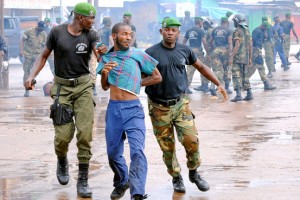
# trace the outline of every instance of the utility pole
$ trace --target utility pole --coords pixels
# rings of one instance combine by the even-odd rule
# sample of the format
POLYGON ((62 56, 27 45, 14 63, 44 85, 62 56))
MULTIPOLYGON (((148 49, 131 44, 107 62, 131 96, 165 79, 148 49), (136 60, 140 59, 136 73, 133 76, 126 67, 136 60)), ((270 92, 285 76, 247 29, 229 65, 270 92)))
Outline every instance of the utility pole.
POLYGON ((0 34, 3 38, 4 32, 4 0, 0 0, 0 34))

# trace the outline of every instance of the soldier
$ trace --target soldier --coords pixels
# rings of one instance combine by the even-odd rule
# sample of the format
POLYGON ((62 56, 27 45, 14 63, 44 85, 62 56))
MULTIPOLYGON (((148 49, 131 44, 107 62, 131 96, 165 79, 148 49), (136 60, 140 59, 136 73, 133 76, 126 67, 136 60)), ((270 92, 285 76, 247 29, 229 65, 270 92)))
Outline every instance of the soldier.
MULTIPOLYGON (((213 27, 213 22, 209 19, 205 18, 203 22, 203 27, 205 34, 205 38, 208 43, 210 41, 211 34, 213 27)), ((209 80, 202 75, 202 74, 200 75, 201 79, 201 85, 195 88, 194 89, 198 91, 203 91, 205 93, 209 92, 209 86, 208 88, 209 80)), ((210 68, 211 68, 211 63, 210 57, 212 50, 211 46, 208 44, 208 48, 206 52, 205 60, 205 64, 210 68)))
MULTIPOLYGON (((228 68, 228 62, 229 56, 232 50, 232 32, 229 28, 229 22, 227 17, 222 17, 221 20, 221 26, 215 27, 212 31, 210 42, 210 43, 213 48, 212 57, 212 69, 214 73, 218 79, 223 85, 225 80, 225 87, 227 94, 231 94, 232 92, 229 88, 229 87, 231 80, 231 69, 228 68)), ((214 84, 211 84, 210 91, 212 96, 217 97, 215 86, 214 84)))
MULTIPOLYGON (((37 27, 26 30, 23 34, 22 39, 21 37, 20 52, 20 56, 24 57, 26 59, 25 60, 23 64, 23 70, 24 72, 23 81, 24 85, 29 76, 32 69, 34 63, 39 55, 42 51, 44 47, 46 41, 47 35, 45 31, 46 27, 46 25, 44 21, 39 21, 37 25, 37 27)), ((29 90, 26 89, 25 94, 24 92, 24 97, 29 97, 29 90)))
POLYGON ((194 25, 194 22, 190 16, 190 11, 185 11, 184 14, 185 15, 180 21, 182 25, 181 27, 181 31, 183 36, 186 34, 187 30, 191 29, 194 25))
POLYGON ((0 34, 0 89, 7 89, 9 88, 8 71, 8 47, 5 41, 0 34))
POLYGON ((125 12, 123 15, 123 23, 124 23, 128 24, 131 28, 133 32, 133 34, 132 32, 133 36, 130 46, 132 47, 136 47, 137 49, 137 44, 136 31, 136 27, 132 24, 131 19, 132 21, 132 14, 129 12, 125 12))
POLYGON ((291 63, 289 61, 289 59, 290 46, 291 40, 290 35, 291 29, 296 39, 297 43, 299 43, 298 37, 294 28, 294 24, 295 23, 291 22, 291 15, 290 13, 286 13, 285 17, 287 18, 285 20, 280 22, 280 24, 283 28, 283 32, 285 33, 285 38, 284 36, 285 42, 284 44, 283 42, 284 53, 287 61, 290 66, 291 63))
POLYGON ((284 68, 284 71, 286 71, 289 69, 288 62, 285 55, 284 54, 283 44, 285 41, 285 34, 284 34, 282 26, 280 24, 280 20, 278 16, 277 15, 274 19, 275 23, 272 28, 274 32, 275 47, 274 56, 274 63, 276 63, 276 55, 278 51, 278 53, 282 63, 282 67, 284 68))
POLYGON ((246 74, 246 68, 251 66, 252 62, 252 54, 251 39, 247 24, 246 24, 244 15, 239 14, 235 14, 233 18, 234 25, 236 29, 233 34, 233 49, 231 54, 229 58, 229 62, 228 64, 232 66, 232 73, 233 85, 236 95, 231 101, 236 102, 244 100, 248 101, 253 99, 252 91, 251 90, 251 86, 246 74), (241 91, 243 88, 247 90, 247 95, 243 100, 241 93, 241 91))
MULTIPOLYGON (((200 17, 195 17, 195 27, 192 28, 188 30, 187 31, 185 35, 183 40, 183 44, 186 44, 187 41, 189 41, 189 45, 200 61, 202 62, 206 61, 204 59, 204 53, 202 47, 202 42, 206 51, 209 52, 208 45, 206 40, 204 31, 202 28, 203 19, 200 17)), ((187 65, 188 87, 189 85, 190 87, 193 77, 194 73, 196 70, 197 69, 190 65, 187 65)), ((191 94, 193 92, 188 88, 186 92, 187 94, 191 94)))
MULTIPOLYGON (((263 46, 265 53, 265 62, 267 66, 268 70, 268 74, 267 76, 268 78, 272 78, 273 76, 272 72, 275 72, 274 55, 275 42, 274 41, 274 31, 271 27, 267 29, 266 28, 264 35, 265 35, 265 39, 263 45, 263 46)), ((262 16, 262 23, 264 22, 268 22, 268 18, 264 16, 263 18, 262 16)))
POLYGON ((74 16, 72 23, 59 25, 52 28, 46 42, 46 46, 36 61, 33 69, 25 84, 25 89, 32 89, 32 82, 45 65, 48 57, 54 50, 55 70, 54 84, 50 92, 54 102, 51 106, 51 116, 55 131, 54 143, 55 153, 57 157, 57 169, 56 174, 58 181, 61 185, 66 185, 69 181, 69 165, 67 156, 70 144, 76 131, 77 145, 78 172, 77 185, 77 194, 83 198, 88 198, 92 196, 92 190, 89 186, 88 181, 89 163, 92 156, 91 147, 92 136, 94 116, 94 102, 92 93, 93 81, 91 80, 88 62, 93 51, 98 57, 98 53, 104 54, 107 50, 105 46, 97 47, 99 40, 97 32, 91 28, 95 22, 96 8, 89 3, 83 2, 75 5, 73 12, 74 16))
POLYGON ((5 58, 8 54, 8 47, 5 41, 0 34, 0 57, 5 58))
POLYGON ((111 22, 111 17, 107 16, 105 17, 104 17, 102 21, 103 27, 101 27, 98 31, 101 42, 105 44, 107 47, 112 46, 114 45, 111 35, 111 31, 112 31, 110 27, 111 27, 112 21, 111 22))
POLYGON ((248 68, 249 70, 248 72, 249 78, 255 73, 256 69, 258 70, 260 77, 263 82, 264 86, 264 90, 272 90, 277 88, 273 86, 272 86, 267 79, 265 72, 264 62, 263 60, 262 53, 262 49, 263 43, 265 39, 265 30, 271 28, 271 26, 268 22, 264 21, 261 25, 253 30, 252 35, 252 51, 253 49, 252 57, 253 59, 252 60, 253 66, 252 66, 248 68))
POLYGON ((179 27, 181 25, 179 21, 173 18, 163 20, 160 32, 163 37, 163 41, 145 50, 148 54, 158 61, 157 67, 162 76, 162 82, 155 85, 147 86, 145 91, 148 96, 148 103, 149 115, 152 121, 153 131, 163 153, 163 160, 167 168, 168 173, 172 176, 173 187, 175 192, 185 193, 186 191, 181 174, 181 168, 176 156, 175 134, 174 129, 175 127, 179 142, 183 145, 186 151, 187 165, 189 172, 189 180, 197 186, 200 191, 206 191, 210 189, 209 184, 198 174, 197 169, 200 165, 199 143, 198 134, 195 126, 194 117, 195 117, 189 107, 190 100, 184 94, 188 86, 187 76, 185 68, 185 65, 193 65, 199 72, 203 74, 215 84, 218 86, 218 91, 222 93, 225 101, 227 100, 227 95, 224 88, 213 74, 209 68, 200 61, 189 47, 185 45, 176 42, 180 34, 179 27))

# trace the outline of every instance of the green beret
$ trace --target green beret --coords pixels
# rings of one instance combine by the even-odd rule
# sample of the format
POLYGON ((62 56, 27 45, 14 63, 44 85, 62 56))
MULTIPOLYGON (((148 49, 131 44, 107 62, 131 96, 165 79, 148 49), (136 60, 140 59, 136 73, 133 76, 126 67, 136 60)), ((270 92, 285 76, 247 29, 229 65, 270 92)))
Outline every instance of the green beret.
POLYGON ((228 21, 228 17, 221 17, 221 22, 227 22, 228 21))
POLYGON ((162 22, 162 27, 164 28, 171 27, 175 27, 173 26, 177 27, 181 26, 181 24, 177 19, 173 18, 166 18, 168 19, 164 19, 162 22))
POLYGON ((126 12, 122 15, 125 16, 131 16, 133 15, 129 12, 126 12))
POLYGON ((202 20, 203 22, 203 18, 198 16, 197 16, 193 19, 198 20, 202 20))
POLYGON ((233 14, 231 11, 227 11, 229 12, 226 12, 226 17, 230 18, 229 17, 233 14))
POLYGON ((51 22, 51 19, 47 17, 45 17, 44 20, 46 22, 51 22))
POLYGON ((267 28, 270 28, 271 26, 267 21, 263 21, 262 24, 264 26, 267 28))
POLYGON ((74 8, 73 12, 84 16, 95 16, 96 14, 96 8, 92 5, 89 3, 85 2, 81 2, 81 3, 76 4, 74 8))
POLYGON ((264 16, 262 18, 262 22, 267 21, 268 21, 268 17, 264 16))

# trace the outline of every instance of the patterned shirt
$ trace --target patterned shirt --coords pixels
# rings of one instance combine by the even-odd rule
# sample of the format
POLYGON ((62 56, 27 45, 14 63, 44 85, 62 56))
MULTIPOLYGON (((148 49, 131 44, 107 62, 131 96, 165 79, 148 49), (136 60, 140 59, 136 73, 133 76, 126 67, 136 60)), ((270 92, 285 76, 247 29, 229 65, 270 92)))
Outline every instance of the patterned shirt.
POLYGON ((109 73, 108 79, 108 83, 117 87, 121 89, 137 95, 140 93, 141 85, 141 71, 147 75, 151 75, 155 68, 158 63, 155 59, 150 56, 143 51, 135 48, 131 48, 125 51, 113 51, 113 47, 109 52, 101 57, 97 69, 97 73, 101 74, 101 70, 104 68, 104 64, 110 61, 114 61, 118 63, 118 66, 112 68, 112 69, 109 73))

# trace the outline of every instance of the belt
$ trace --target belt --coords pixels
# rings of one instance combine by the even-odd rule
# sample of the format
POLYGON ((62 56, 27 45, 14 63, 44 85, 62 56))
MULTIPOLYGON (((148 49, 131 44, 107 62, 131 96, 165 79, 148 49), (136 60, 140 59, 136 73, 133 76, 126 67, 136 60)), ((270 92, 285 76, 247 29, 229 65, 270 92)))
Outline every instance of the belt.
POLYGON ((73 87, 85 82, 89 80, 90 79, 90 75, 84 75, 77 78, 75 78, 67 79, 61 78, 57 76, 54 77, 54 82, 60 84, 68 86, 73 86, 73 87))
POLYGON ((163 105, 164 106, 170 106, 174 105, 181 100, 182 96, 176 97, 178 98, 168 99, 162 99, 150 96, 147 97, 152 101, 152 102, 163 105))

